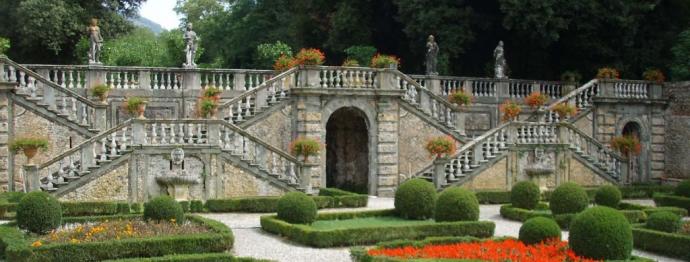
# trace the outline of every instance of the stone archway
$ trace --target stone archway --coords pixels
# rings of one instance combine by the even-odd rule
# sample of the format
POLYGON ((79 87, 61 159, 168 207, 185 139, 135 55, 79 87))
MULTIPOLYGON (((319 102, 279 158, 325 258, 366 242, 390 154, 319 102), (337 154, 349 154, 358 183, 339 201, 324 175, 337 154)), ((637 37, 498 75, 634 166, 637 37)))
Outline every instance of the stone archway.
POLYGON ((353 107, 343 107, 332 113, 326 124, 326 186, 338 188, 354 192, 365 194, 369 193, 369 142, 370 144, 367 120, 365 113, 358 109, 353 107))
POLYGON ((645 141, 643 134, 643 128, 638 122, 634 121, 629 121, 624 124, 621 130, 621 135, 626 136, 631 136, 635 137, 639 140, 642 145, 641 147, 641 151, 639 155, 630 155, 628 181, 625 181, 630 183, 639 182, 646 182, 646 172, 647 166, 643 160, 646 156, 645 147, 644 145, 645 141))

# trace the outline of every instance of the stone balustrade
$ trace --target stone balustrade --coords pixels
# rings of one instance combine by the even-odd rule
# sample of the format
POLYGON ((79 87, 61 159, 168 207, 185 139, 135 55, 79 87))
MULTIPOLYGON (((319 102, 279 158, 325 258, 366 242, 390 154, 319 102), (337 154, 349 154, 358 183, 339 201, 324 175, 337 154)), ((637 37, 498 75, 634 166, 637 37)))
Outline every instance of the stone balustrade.
POLYGON ((106 105, 94 102, 65 87, 59 85, 51 81, 21 65, 17 64, 3 56, 0 56, 0 82, 6 82, 15 83, 16 87, 16 94, 25 97, 26 99, 46 108, 48 110, 66 118, 70 121, 82 127, 86 127, 93 130, 106 130, 106 105))
POLYGON ((458 121, 455 116, 460 114, 457 110, 457 106, 449 102, 446 97, 442 97, 425 88, 415 80, 399 72, 395 71, 393 76, 395 80, 393 88, 399 90, 403 90, 403 95, 402 99, 416 106, 417 106, 429 116, 440 123, 443 123, 446 127, 455 128, 458 121))
POLYGON ((471 93, 474 97, 479 99, 492 98, 497 101, 502 101, 506 99, 521 99, 536 91, 546 95, 552 99, 558 99, 575 87, 572 84, 553 81, 523 80, 519 79, 504 79, 482 78, 443 76, 433 76, 411 75, 410 77, 419 83, 424 87, 442 96, 447 96, 452 93, 458 91, 471 93))

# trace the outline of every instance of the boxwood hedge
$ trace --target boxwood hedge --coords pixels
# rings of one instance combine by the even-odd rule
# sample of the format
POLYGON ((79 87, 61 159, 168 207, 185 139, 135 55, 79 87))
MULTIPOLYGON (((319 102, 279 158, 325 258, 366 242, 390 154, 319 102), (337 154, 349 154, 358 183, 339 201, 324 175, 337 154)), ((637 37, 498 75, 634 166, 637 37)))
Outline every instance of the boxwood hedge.
POLYGON ((668 256, 679 258, 690 262, 690 236, 676 233, 668 233, 645 228, 641 225, 637 225, 632 228, 635 249, 636 248, 668 256))
POLYGON ((680 196, 661 194, 656 194, 653 196, 654 202, 655 202, 657 206, 668 206, 677 207, 685 209, 689 212, 690 212, 690 198, 680 196))

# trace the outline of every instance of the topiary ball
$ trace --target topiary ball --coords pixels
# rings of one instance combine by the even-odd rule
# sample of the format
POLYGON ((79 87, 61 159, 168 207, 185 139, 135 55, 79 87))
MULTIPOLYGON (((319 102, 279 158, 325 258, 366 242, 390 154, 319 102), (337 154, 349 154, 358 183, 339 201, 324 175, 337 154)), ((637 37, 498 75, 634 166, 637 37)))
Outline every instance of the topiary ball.
POLYGON ((679 215, 666 211, 662 211, 660 212, 656 212, 651 214, 648 218, 646 223, 646 227, 650 229, 655 230, 661 231, 669 233, 674 233, 681 229, 682 223, 681 218, 679 215))
POLYGON ((316 219, 317 213, 317 207, 315 201, 307 195, 301 192, 290 192, 280 198, 277 204, 277 214, 280 219, 293 224, 310 224, 316 219))
POLYGON ((557 187, 551 195, 549 205, 553 214, 558 214, 577 213, 586 209, 589 204, 589 199, 585 190, 580 186, 571 182, 567 182, 557 187))
POLYGON ((586 210, 576 216, 570 225, 569 232, 569 246, 577 255, 592 259, 607 260, 625 260, 630 258, 633 245, 632 227, 624 215, 614 209, 602 206, 598 206, 586 210))
POLYGON ((423 179, 416 178, 407 181, 401 184, 396 191, 394 201, 395 211, 400 217, 408 219, 420 219, 420 220, 432 218, 435 207, 436 194, 436 190, 433 184, 423 179))
POLYGON ((618 206, 622 197, 622 194, 618 187, 610 185, 606 185, 599 188, 596 192, 594 201, 598 205, 607 206, 615 209, 619 207, 618 206))
POLYGON ((16 209, 16 220, 19 227, 21 228, 37 234, 44 234, 60 226, 62 222, 62 207, 55 197, 45 192, 39 191, 35 191, 27 194, 20 200, 16 209))
POLYGON ((436 208, 435 213, 435 219, 437 222, 450 221, 477 221, 479 218, 479 203, 474 193, 465 189, 458 187, 452 187, 446 189, 441 193, 439 195, 435 205, 436 208))
POLYGON ((153 199, 144 205, 144 211, 143 216, 144 220, 151 220, 159 222, 162 221, 173 221, 177 223, 182 223, 184 220, 184 212, 182 208, 179 203, 169 196, 160 196, 153 199))
POLYGON ((684 180, 677 185, 674 192, 675 194, 676 195, 690 198, 690 180, 684 180))
POLYGON ((552 219, 544 217, 535 217, 527 220, 523 224, 520 228, 519 235, 519 240, 528 245, 541 243, 546 240, 555 239, 561 240, 561 230, 558 224, 552 219))
POLYGON ((531 210, 535 208, 538 204, 540 199, 540 191, 538 186, 534 183, 530 181, 521 181, 514 185, 511 190, 511 203, 513 207, 521 208, 531 210))

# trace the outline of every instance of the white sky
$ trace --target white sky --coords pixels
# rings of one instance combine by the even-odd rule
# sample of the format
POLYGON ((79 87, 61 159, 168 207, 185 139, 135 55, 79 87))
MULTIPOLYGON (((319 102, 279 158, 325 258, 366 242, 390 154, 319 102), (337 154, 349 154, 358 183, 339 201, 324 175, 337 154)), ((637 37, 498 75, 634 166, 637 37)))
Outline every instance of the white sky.
POLYGON ((142 4, 140 8, 140 15, 157 23, 161 25, 163 28, 168 30, 176 28, 179 26, 181 16, 178 16, 173 9, 176 4, 176 0, 148 0, 142 4))

